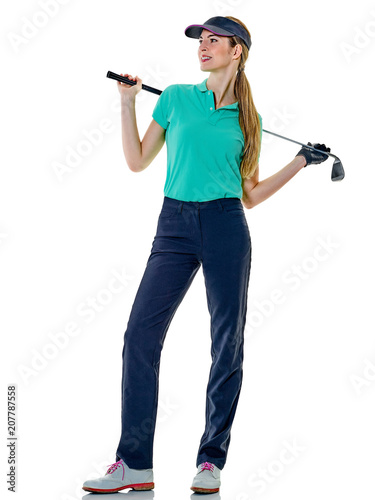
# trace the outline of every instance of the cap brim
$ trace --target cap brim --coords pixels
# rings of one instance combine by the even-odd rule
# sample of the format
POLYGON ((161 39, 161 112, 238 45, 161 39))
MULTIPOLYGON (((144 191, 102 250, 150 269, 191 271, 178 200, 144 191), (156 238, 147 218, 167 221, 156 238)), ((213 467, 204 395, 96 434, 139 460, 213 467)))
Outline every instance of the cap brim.
POLYGON ((224 29, 209 25, 203 25, 205 24, 201 25, 192 25, 188 26, 185 30, 185 35, 192 38, 199 38, 203 29, 206 29, 211 32, 220 36, 231 36, 235 35, 231 32, 224 29))

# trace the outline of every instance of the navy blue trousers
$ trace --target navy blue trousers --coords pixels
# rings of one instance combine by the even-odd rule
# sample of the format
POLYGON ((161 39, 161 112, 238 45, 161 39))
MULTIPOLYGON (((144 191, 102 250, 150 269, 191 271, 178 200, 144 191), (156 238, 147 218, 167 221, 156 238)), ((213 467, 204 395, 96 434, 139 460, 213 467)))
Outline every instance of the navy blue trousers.
POLYGON ((196 466, 205 461, 211 462, 221 469, 225 466, 230 439, 230 432, 238 403, 242 382, 244 331, 247 308, 247 295, 251 263, 251 239, 242 203, 239 198, 224 198, 203 202, 185 202, 168 197, 164 197, 151 252, 132 307, 124 337, 122 383, 121 437, 116 453, 116 460, 123 459, 130 468, 139 469, 153 468, 153 447, 158 401, 160 359, 165 337, 172 319, 201 265, 203 270, 208 308, 211 320, 211 353, 212 361, 207 388, 205 429, 201 439, 197 455, 196 466))

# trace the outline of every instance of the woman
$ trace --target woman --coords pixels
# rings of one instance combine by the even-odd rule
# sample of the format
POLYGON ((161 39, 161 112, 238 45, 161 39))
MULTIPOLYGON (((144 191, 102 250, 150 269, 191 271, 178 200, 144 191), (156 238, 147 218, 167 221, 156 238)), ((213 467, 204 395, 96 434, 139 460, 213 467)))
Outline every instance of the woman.
POLYGON ((102 478, 86 481, 82 488, 87 491, 113 492, 128 488, 148 490, 153 488, 153 444, 157 410, 160 356, 166 334, 174 314, 202 264, 211 321, 212 361, 207 389, 206 426, 200 442, 196 463, 198 469, 191 488, 194 492, 211 493, 219 491, 221 471, 225 465, 230 439, 230 432, 237 407, 242 381, 243 347, 251 257, 251 240, 243 207, 252 208, 272 195, 306 165, 325 161, 329 156, 302 148, 295 158, 279 172, 260 182, 258 161, 261 143, 261 118, 256 110, 244 69, 251 43, 250 35, 245 25, 236 18, 217 16, 200 25, 191 25, 184 31, 188 37, 199 38, 198 54, 201 70, 209 73, 209 77, 198 85, 178 84, 168 86, 160 96, 152 114, 153 119, 142 141, 139 137, 135 113, 135 97, 141 89, 142 79, 125 74, 137 85, 117 84, 121 95, 122 139, 124 154, 130 170, 139 172, 147 168, 166 142, 168 154, 164 199, 150 256, 133 305, 124 337, 122 382, 122 432, 115 460, 102 478))

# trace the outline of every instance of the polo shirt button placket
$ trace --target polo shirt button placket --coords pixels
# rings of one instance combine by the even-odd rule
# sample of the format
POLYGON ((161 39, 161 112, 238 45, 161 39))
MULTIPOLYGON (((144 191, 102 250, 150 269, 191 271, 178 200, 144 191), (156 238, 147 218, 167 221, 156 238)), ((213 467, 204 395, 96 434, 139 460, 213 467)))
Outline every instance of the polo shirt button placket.
MULTIPOLYGON (((208 91, 208 96, 211 96, 211 91, 208 91)), ((209 111, 213 111, 213 107, 208 108, 211 110, 209 111)))
POLYGON ((213 102, 212 102, 214 98, 211 95, 211 91, 208 91, 207 94, 210 98, 208 103, 210 112, 208 115, 208 120, 212 125, 216 125, 220 117, 219 113, 215 109, 213 105, 212 107, 213 102))

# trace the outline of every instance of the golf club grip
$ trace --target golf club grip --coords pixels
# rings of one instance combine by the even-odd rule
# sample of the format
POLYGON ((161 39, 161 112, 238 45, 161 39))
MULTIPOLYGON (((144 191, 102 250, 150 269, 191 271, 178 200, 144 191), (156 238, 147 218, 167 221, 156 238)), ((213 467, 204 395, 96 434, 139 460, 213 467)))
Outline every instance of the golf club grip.
MULTIPOLYGON (((136 82, 129 79, 113 72, 109 71, 108 71, 106 76, 109 78, 125 83, 129 85, 136 85, 136 82)), ((142 89, 158 95, 159 95, 163 92, 157 89, 143 84, 142 85, 142 89)))

